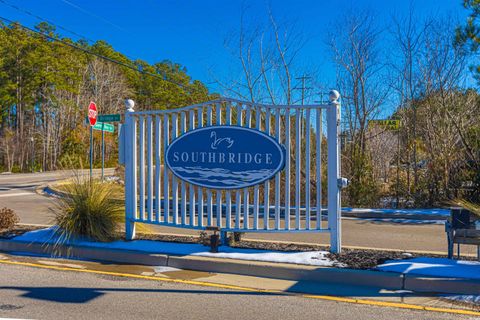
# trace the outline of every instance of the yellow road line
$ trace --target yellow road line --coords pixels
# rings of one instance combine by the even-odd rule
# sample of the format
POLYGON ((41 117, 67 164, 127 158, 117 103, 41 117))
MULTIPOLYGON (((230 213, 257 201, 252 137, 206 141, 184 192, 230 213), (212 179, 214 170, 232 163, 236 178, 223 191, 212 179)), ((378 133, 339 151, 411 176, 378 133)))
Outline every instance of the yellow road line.
POLYGON ((47 265, 25 262, 11 261, 7 260, 0 260, 0 263, 4 264, 17 265, 27 266, 62 271, 75 271, 87 273, 99 274, 115 276, 160 281, 177 283, 197 285, 203 286, 237 290, 255 292, 271 292, 267 290, 256 289, 231 285, 218 284, 199 281, 191 280, 175 279, 164 277, 152 276, 140 275, 124 273, 105 271, 86 269, 79 269, 67 267, 63 267, 47 265))
POLYGON ((62 271, 68 271, 107 275, 139 279, 161 281, 165 282, 178 283, 208 287, 236 290, 250 292, 258 292, 276 294, 294 295, 306 298, 330 301, 385 307, 397 308, 415 310, 466 315, 480 316, 480 312, 476 311, 461 309, 440 308, 403 303, 388 302, 371 300, 360 299, 332 296, 304 294, 294 294, 277 290, 259 289, 230 285, 191 280, 175 279, 163 277, 140 275, 124 273, 85 269, 80 269, 39 264, 26 262, 22 262, 7 260, 0 260, 0 264, 18 265, 25 266, 62 271))
POLYGON ((444 313, 449 313, 465 315, 469 315, 480 316, 480 312, 469 310, 461 309, 441 308, 425 306, 404 303, 400 303, 381 301, 370 300, 350 298, 337 297, 333 296, 311 295, 302 295, 303 297, 308 298, 334 301, 367 305, 407 309, 414 310, 426 311, 430 311, 444 313))

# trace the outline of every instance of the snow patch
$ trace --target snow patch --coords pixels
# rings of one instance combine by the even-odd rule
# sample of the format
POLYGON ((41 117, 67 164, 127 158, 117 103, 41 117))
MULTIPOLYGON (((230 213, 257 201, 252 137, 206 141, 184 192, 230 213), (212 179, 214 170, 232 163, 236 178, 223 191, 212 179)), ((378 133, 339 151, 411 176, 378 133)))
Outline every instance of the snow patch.
MULTIPOLYGON (((336 261, 331 260, 327 257, 328 251, 298 252, 288 252, 235 248, 223 246, 219 248, 220 253, 210 253, 207 247, 200 244, 191 244, 145 240, 102 242, 96 242, 85 239, 79 238, 70 241, 66 244, 71 245, 94 248, 131 250, 149 253, 173 255, 187 255, 256 261, 299 264, 319 266, 334 266, 336 261)), ((31 243, 32 242, 52 244, 58 239, 55 233, 56 227, 49 227, 51 228, 37 230, 28 232, 14 238, 14 241, 31 243)))
POLYGON ((376 269, 384 271, 396 272, 406 274, 410 274, 439 277, 448 277, 472 279, 480 280, 480 262, 457 260, 452 260, 444 258, 439 258, 420 257, 406 260, 390 260, 383 264, 377 266, 376 269))
POLYGON ((444 296, 444 298, 455 301, 465 303, 471 304, 480 305, 480 295, 447 295, 449 296, 444 296))
POLYGON ((176 271, 178 271, 182 270, 177 268, 165 266, 157 266, 155 267, 154 268, 154 272, 157 273, 171 272, 176 271))
POLYGON ((251 252, 247 253, 239 251, 241 252, 222 252, 216 253, 204 252, 194 253, 191 255, 198 256, 228 258, 232 259, 247 260, 270 262, 302 264, 324 266, 333 266, 333 262, 325 256, 329 253, 325 251, 301 252, 284 252, 264 251, 256 253, 251 252))

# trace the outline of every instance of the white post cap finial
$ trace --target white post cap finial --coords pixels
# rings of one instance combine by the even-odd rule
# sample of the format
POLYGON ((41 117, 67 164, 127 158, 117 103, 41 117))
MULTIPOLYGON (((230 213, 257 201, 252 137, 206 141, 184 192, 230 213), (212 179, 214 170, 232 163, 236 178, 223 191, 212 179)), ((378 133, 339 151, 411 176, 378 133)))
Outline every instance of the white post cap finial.
POLYGON ((337 101, 340 97, 340 95, 338 91, 336 90, 331 90, 329 93, 329 100, 333 103, 337 102, 337 101))
POLYGON ((133 110, 135 104, 133 100, 131 99, 126 99, 125 102, 126 108, 128 112, 134 112, 134 108, 133 110))

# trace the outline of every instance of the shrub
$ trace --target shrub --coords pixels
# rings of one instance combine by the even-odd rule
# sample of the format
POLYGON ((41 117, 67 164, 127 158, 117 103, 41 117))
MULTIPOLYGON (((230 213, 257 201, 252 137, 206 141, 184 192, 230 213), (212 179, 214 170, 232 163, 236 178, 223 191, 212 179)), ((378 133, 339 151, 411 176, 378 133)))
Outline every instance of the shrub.
POLYGON ((20 167, 21 166, 15 165, 14 165, 11 170, 12 173, 21 173, 22 171, 20 167))
POLYGON ((123 181, 125 180, 125 167, 121 165, 120 165, 116 167, 114 172, 115 176, 119 177, 120 180, 123 181))
POLYGON ((233 232, 231 236, 231 241, 234 243, 240 242, 242 237, 245 233, 241 232, 233 232))
POLYGON ((210 246, 210 238, 209 234, 205 231, 201 230, 199 234, 199 242, 205 246, 210 246))
POLYGON ((9 229, 14 228, 15 224, 19 222, 19 219, 16 213, 11 209, 5 207, 1 209, 0 210, 0 229, 9 229))
POLYGON ((379 186, 373 175, 372 161, 369 156, 358 151, 356 151, 350 161, 346 171, 348 172, 347 176, 351 182, 345 193, 347 197, 345 202, 352 206, 363 206, 367 207, 372 206, 377 206, 380 198, 380 191, 379 186))
POLYGON ((71 183, 64 186, 65 196, 59 199, 58 207, 55 211, 55 222, 58 227, 56 231, 58 238, 57 244, 62 244, 75 237, 82 236, 97 241, 109 241, 115 238, 119 222, 124 221, 124 209, 122 201, 118 201, 119 195, 119 190, 115 184, 107 183, 103 183, 98 180, 94 180, 90 181, 87 177, 82 177, 77 174, 71 183))

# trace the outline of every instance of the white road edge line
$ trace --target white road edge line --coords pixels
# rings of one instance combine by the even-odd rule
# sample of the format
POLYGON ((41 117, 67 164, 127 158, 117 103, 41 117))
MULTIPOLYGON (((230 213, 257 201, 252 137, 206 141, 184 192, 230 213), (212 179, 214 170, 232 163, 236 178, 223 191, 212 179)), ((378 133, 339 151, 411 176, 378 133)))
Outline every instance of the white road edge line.
POLYGON ((12 193, 0 194, 0 197, 12 197, 21 196, 32 195, 36 195, 36 193, 32 192, 24 192, 20 193, 12 193))

